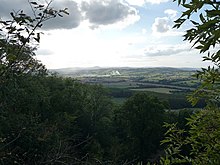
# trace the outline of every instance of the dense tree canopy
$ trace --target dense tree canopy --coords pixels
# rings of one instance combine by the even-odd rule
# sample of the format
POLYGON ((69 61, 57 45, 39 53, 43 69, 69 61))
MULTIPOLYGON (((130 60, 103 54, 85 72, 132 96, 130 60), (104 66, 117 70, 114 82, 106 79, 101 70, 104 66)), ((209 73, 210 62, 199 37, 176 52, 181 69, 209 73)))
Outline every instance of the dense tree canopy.
MULTIPOLYGON (((162 126, 165 121, 171 123, 177 121, 180 128, 185 128, 185 117, 190 115, 193 111, 183 110, 172 112, 166 104, 157 98, 150 96, 146 92, 138 93, 132 96, 132 92, 115 91, 116 96, 119 93, 124 96, 131 96, 121 105, 115 105, 109 97, 106 90, 102 86, 85 84, 71 78, 58 77, 47 72, 45 67, 34 58, 36 46, 40 41, 40 37, 41 33, 37 30, 41 28, 44 22, 62 14, 68 14, 66 9, 57 11, 52 8, 50 2, 46 5, 42 5, 35 2, 29 2, 33 12, 32 18, 23 11, 13 12, 11 14, 12 20, 5 21, 1 19, 0 40, 0 152, 0 164, 92 164, 114 165, 118 164, 131 165, 155 160, 155 154, 161 153, 163 147, 159 145, 163 135, 164 130, 162 126)), ((197 137, 204 144, 202 147, 207 147, 204 142, 208 141, 210 145, 216 143, 214 152, 209 152, 214 158, 210 160, 216 161, 219 144, 217 139, 219 135, 215 134, 215 130, 219 131, 218 123, 219 119, 219 111, 210 111, 210 116, 205 116, 203 122, 199 122, 203 116, 204 111, 198 116, 194 116, 196 123, 192 120, 189 120, 190 134, 193 138, 183 142, 181 147, 190 145, 197 137), (216 112, 216 122, 207 120, 216 112), (197 126, 200 130, 200 137, 196 136, 197 126), (210 130, 209 134, 205 134, 207 129, 210 130), (212 135, 213 138, 209 139, 208 135, 212 135), (201 126, 205 126, 203 130, 201 126)), ((197 144, 192 152, 195 156, 197 152, 202 150, 200 157, 206 156, 206 150, 197 144)), ((169 153, 164 161, 169 161, 173 155, 169 153)), ((167 135, 169 140, 173 138, 168 131, 167 135)))
POLYGON ((62 14, 68 14, 66 9, 57 11, 50 7, 50 2, 46 5, 42 5, 35 2, 29 2, 33 12, 33 17, 27 15, 24 11, 12 12, 11 14, 12 20, 5 21, 1 19, 0 44, 0 147, 0 164, 108 164, 130 164, 133 162, 141 160, 147 160, 151 154, 151 149, 155 151, 157 150, 161 134, 161 128, 164 113, 163 109, 163 105, 159 100, 143 95, 138 95, 128 100, 122 108, 113 105, 104 88, 98 85, 91 85, 83 84, 71 78, 62 78, 47 73, 45 66, 34 58, 36 46, 40 41, 40 32, 36 30, 41 28, 44 22, 62 14), (122 121, 122 125, 118 125, 118 121, 122 121), (139 131, 139 126, 143 128, 139 131), (118 132, 119 128, 123 132, 118 132), (133 104, 133 108, 129 107, 133 104))
POLYGON ((118 136, 123 142, 124 146, 122 147, 126 157, 137 161, 145 162, 155 153, 156 153, 159 148, 159 141, 161 140, 163 133, 162 125, 165 120, 165 113, 164 109, 165 109, 164 103, 160 101, 156 98, 148 96, 146 93, 140 93, 133 96, 126 101, 122 107, 122 108, 117 114, 116 122, 118 131, 118 136))

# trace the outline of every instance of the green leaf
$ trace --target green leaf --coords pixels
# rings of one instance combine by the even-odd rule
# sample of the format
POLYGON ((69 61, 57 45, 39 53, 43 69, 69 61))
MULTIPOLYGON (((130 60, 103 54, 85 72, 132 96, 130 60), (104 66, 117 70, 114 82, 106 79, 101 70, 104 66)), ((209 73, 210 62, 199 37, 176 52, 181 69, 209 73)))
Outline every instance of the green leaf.
POLYGON ((202 49, 203 47, 204 46, 200 45, 194 48, 198 49, 202 49))
POLYGON ((206 10, 208 18, 209 17, 219 17, 220 15, 220 10, 206 10))
POLYGON ((200 24, 192 20, 189 20, 195 25, 199 25, 200 24))
POLYGON ((34 5, 38 5, 38 3, 36 2, 29 2, 34 5))
POLYGON ((206 22, 205 17, 204 19, 202 12, 199 16, 201 21, 204 23, 206 22))
POLYGON ((191 9, 193 6, 189 4, 183 4, 182 6, 186 8, 187 8, 191 9))
POLYGON ((37 37, 34 37, 34 38, 39 44, 40 40, 40 33, 37 33, 37 37))

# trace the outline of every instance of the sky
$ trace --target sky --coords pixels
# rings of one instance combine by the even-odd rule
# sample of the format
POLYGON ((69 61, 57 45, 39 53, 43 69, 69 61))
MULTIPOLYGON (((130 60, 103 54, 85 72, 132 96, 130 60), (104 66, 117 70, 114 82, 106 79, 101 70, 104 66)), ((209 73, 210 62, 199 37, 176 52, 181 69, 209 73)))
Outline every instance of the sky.
MULTIPOLYGON (((173 29, 174 21, 180 16, 183 9, 178 6, 173 0, 53 0, 51 5, 56 9, 61 9, 68 8, 69 15, 51 20, 45 22, 41 30, 44 34, 41 36, 41 40, 36 53, 36 58, 46 65, 47 69, 78 67, 92 67, 96 66, 103 67, 183 67, 198 68, 206 66, 208 64, 202 61, 202 55, 197 51, 191 48, 192 45, 186 41, 184 41, 182 36, 187 28, 191 28, 189 23, 178 29, 173 29)), ((21 9, 30 13, 30 7, 27 0, 0 0, 0 17, 7 19, 9 14, 12 10, 17 11, 21 9)))

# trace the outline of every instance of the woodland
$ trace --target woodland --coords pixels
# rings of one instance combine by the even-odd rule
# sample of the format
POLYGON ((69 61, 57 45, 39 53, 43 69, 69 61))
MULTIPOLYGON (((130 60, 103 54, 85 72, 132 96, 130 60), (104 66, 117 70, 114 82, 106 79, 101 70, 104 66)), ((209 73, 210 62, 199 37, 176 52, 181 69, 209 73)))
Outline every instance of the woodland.
POLYGON ((82 83, 73 78, 61 77, 48 71, 35 57, 36 44, 40 43, 41 28, 44 22, 50 19, 55 19, 69 14, 67 9, 54 10, 50 2, 45 5, 39 4, 35 1, 29 2, 33 9, 33 17, 26 14, 22 11, 10 13, 12 20, 0 20, 0 129, 0 164, 5 165, 12 164, 27 165, 34 164, 39 165, 43 164, 60 165, 64 164, 95 165, 141 165, 160 164, 169 165, 174 164, 199 165, 209 164, 220 165, 220 132, 219 89, 220 76, 219 72, 220 64, 220 13, 219 8, 220 2, 216 0, 194 0, 190 1, 182 0, 174 0, 177 4, 185 9, 180 18, 176 19, 174 28, 179 28, 189 21, 193 26, 185 32, 184 40, 191 42, 194 48, 204 54, 204 61, 209 61, 214 65, 202 69, 195 74, 201 83, 187 98, 192 105, 196 105, 200 99, 204 99, 207 105, 203 108, 195 110, 185 109, 178 111, 171 111, 168 103, 157 97, 144 92, 138 92, 130 96, 121 104, 115 104, 105 87, 100 85, 82 83), (200 20, 196 22, 193 18, 197 14, 200 20))

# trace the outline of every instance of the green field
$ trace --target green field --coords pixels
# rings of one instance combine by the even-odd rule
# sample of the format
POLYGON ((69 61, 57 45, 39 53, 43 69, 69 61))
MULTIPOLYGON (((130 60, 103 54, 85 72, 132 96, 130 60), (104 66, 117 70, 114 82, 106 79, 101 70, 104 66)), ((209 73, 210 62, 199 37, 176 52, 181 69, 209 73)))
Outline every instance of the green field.
POLYGON ((176 91, 180 91, 181 90, 166 88, 140 88, 138 89, 132 89, 130 90, 139 91, 147 91, 159 93, 171 94, 176 91))
MULTIPOLYGON (((167 102, 172 109, 191 108, 191 104, 187 100, 186 96, 195 89, 199 85, 199 81, 191 75, 195 75, 196 71, 195 69, 173 68, 87 68, 74 70, 74 69, 69 68, 67 69, 54 70, 62 76, 74 78, 84 83, 101 85, 107 89, 110 96, 116 104, 120 104, 124 102, 128 98, 134 94, 138 92, 144 92, 159 98, 167 102)), ((204 103, 199 103, 198 107, 204 106, 204 103)))

